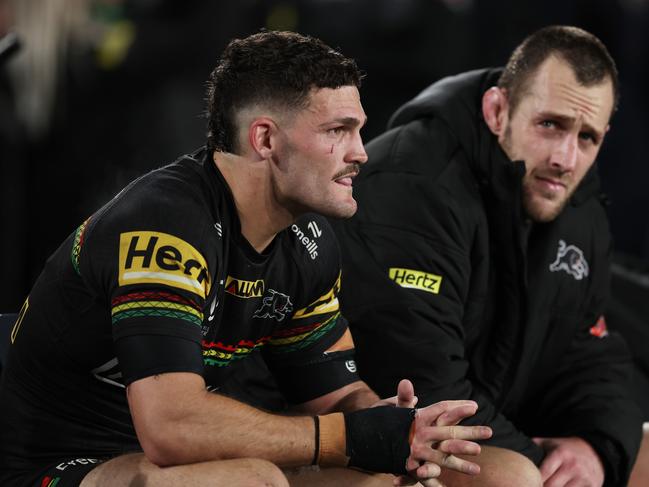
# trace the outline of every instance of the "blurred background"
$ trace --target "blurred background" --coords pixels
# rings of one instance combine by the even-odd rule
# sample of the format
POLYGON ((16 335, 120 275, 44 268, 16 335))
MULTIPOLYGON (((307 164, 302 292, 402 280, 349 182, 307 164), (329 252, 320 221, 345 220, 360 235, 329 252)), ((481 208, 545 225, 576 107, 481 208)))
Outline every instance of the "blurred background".
MULTIPOLYGON (((16 31, 22 46, 14 54, 5 51, 0 67, 0 311, 17 311, 49 255, 80 223, 133 178, 203 144, 206 135, 203 113, 204 83, 227 41, 265 28, 293 30, 318 37, 356 60, 367 75, 360 94, 369 120, 363 134, 366 142, 382 132, 392 111, 440 77, 479 67, 503 65, 512 49, 530 32, 544 25, 559 23, 581 26, 599 36, 609 48, 620 69, 622 100, 598 162, 608 199, 619 267, 638 282, 644 282, 649 256, 649 163, 649 0, 560 0, 530 1, 480 0, 220 0, 0 0, 0 36, 16 31)), ((639 305, 649 307, 649 299, 639 299, 639 305)))

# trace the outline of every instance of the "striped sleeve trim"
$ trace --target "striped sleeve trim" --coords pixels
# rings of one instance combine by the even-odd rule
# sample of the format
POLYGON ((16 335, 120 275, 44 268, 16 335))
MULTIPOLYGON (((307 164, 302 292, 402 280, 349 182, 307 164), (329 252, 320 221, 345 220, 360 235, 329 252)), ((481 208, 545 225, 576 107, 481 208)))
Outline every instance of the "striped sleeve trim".
POLYGON ((164 317, 184 320, 192 324, 200 326, 203 320, 203 314, 199 306, 195 303, 181 296, 165 292, 141 292, 128 294, 116 297, 112 301, 112 323, 115 324, 124 319, 144 317, 164 317))
POLYGON ((271 339, 269 343, 273 353, 286 353, 291 352, 305 348, 309 346, 318 340, 324 335, 334 328, 340 317, 340 313, 338 312, 323 322, 317 323, 310 330, 304 331, 305 326, 296 329, 284 330, 282 336, 274 335, 271 339))
POLYGON ((247 357, 256 350, 264 346, 269 341, 270 337, 266 336, 258 339, 254 342, 250 340, 240 340, 236 345, 226 344, 219 342, 208 342, 204 340, 202 342, 203 356, 204 364, 208 366, 215 366, 222 367, 230 365, 233 362, 247 357))
POLYGON ((71 253, 71 259, 72 265, 75 271, 79 275, 81 275, 79 264, 80 257, 82 248, 85 241, 85 231, 90 220, 88 217, 78 228, 75 233, 71 253))
POLYGON ((295 312, 292 319, 295 320, 331 313, 339 311, 339 302, 337 298, 340 291, 341 283, 341 274, 340 272, 333 286, 329 291, 307 306, 295 312))

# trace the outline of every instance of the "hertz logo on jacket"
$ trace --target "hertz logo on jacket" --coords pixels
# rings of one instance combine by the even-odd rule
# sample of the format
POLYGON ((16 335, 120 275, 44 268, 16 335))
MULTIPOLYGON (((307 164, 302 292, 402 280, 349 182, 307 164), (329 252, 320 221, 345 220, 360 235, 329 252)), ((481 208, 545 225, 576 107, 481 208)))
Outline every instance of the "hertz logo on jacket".
POLYGON ((442 276, 423 272, 423 271, 401 268, 389 268, 389 278, 402 287, 416 289, 435 294, 439 294, 442 280, 442 276))
POLYGON ((204 299, 209 293, 211 281, 205 260, 198 250, 183 240, 167 233, 144 231, 120 233, 119 268, 119 286, 139 284, 162 284, 186 290, 197 294, 204 299))

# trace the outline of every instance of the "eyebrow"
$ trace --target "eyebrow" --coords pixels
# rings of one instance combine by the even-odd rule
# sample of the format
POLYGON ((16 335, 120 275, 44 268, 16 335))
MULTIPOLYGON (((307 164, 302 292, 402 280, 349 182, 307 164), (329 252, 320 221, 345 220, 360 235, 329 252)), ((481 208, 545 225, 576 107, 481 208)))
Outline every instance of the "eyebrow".
MULTIPOLYGON (((572 116, 563 115, 552 112, 542 112, 539 114, 539 118, 546 119, 546 118, 555 119, 560 121, 564 123, 572 124, 575 122, 576 118, 572 116)), ((602 138, 604 132, 600 132, 591 125, 585 122, 584 121, 582 125, 583 131, 590 132, 596 136, 598 140, 602 138)))
POLYGON ((339 123, 346 126, 351 127, 362 126, 366 124, 368 119, 366 116, 363 121, 355 117, 341 117, 321 124, 319 125, 322 127, 329 125, 333 123, 339 123))

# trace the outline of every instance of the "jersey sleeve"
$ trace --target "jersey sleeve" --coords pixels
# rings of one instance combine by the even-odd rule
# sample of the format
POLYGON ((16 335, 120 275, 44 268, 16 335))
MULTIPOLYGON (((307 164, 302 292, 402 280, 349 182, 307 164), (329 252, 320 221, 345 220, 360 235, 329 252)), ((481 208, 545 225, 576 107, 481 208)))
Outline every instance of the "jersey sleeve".
MULTIPOLYGON (((211 288, 214 262, 209 263, 206 255, 211 255, 205 244, 205 226, 201 225, 200 218, 188 219, 186 215, 195 212, 190 199, 183 205, 182 195, 143 199, 127 192, 77 230, 79 243, 78 272, 97 284, 110 312, 111 330, 124 384, 152 375, 168 372, 185 372, 204 373, 200 342, 204 303, 211 288)), ((162 191, 159 187, 148 188, 141 185, 130 192, 162 191)))
POLYGON ((310 223, 317 237, 317 257, 313 258, 313 246, 306 245, 296 256, 298 265, 304 278, 306 293, 287 323, 276 328, 270 339, 264 353, 280 389, 290 403, 297 404, 316 398, 358 380, 354 358, 354 347, 347 321, 341 314, 338 297, 341 285, 340 255, 337 243, 330 227, 324 218, 312 215, 306 219, 302 219, 295 224, 298 229, 308 229, 310 223))

